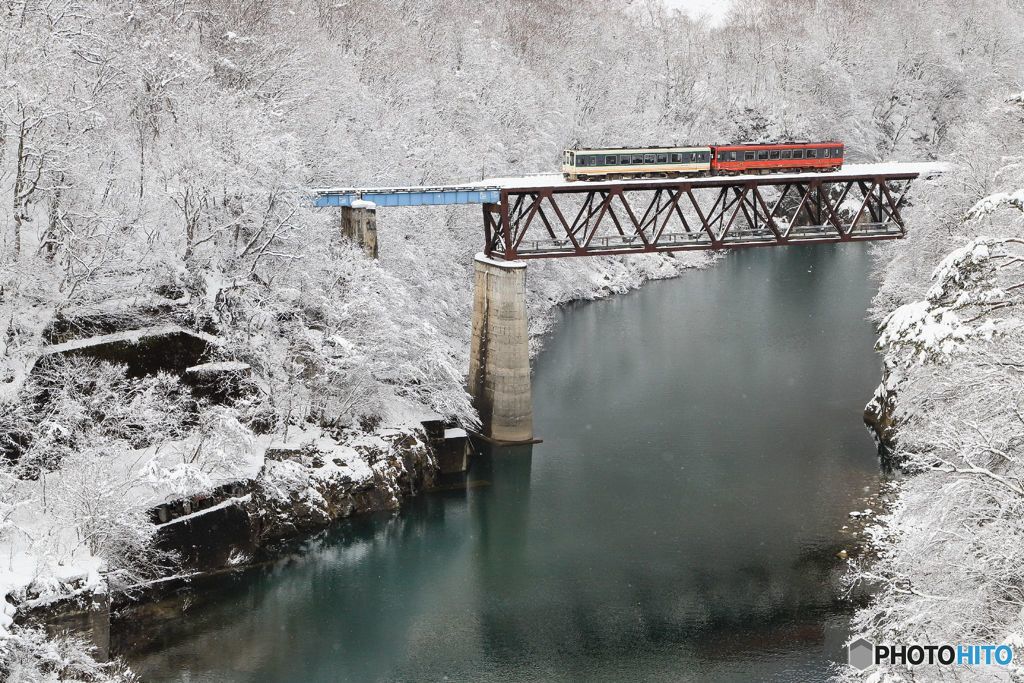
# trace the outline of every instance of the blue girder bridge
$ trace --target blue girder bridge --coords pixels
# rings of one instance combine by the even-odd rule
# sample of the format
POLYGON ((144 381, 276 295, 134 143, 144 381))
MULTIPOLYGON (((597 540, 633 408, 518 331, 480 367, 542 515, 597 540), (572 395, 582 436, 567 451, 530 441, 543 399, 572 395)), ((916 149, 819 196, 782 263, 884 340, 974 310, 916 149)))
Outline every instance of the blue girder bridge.
POLYGON ((314 204, 318 207, 351 207, 355 201, 371 202, 379 207, 403 207, 440 205, 496 203, 500 201, 500 186, 463 186, 449 185, 436 187, 348 188, 314 190, 314 204))
POLYGON ((901 212, 912 180, 941 173, 945 167, 937 163, 883 163, 879 164, 848 164, 835 172, 724 176, 628 179, 603 181, 565 181, 561 175, 542 175, 487 180, 468 184, 414 187, 328 188, 314 190, 315 206, 359 208, 470 204, 482 205, 485 256, 510 261, 518 259, 722 249, 796 244, 897 239, 906 234, 901 212))

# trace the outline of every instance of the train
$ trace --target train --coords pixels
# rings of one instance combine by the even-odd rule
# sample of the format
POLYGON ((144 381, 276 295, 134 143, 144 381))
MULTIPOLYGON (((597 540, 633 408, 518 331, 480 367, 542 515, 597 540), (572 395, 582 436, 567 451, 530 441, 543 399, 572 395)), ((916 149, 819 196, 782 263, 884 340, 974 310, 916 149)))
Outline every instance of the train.
POLYGON ((805 141, 761 144, 733 144, 706 146, 575 149, 564 151, 562 171, 565 180, 606 180, 698 176, 804 172, 829 172, 838 170, 843 166, 844 144, 837 141, 810 142, 805 141))

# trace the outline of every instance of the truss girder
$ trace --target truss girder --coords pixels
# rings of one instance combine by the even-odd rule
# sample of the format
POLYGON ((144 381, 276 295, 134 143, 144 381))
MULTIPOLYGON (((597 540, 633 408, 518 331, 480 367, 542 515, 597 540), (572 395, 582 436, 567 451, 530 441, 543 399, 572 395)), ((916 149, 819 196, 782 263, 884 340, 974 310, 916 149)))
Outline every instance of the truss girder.
POLYGON ((501 188, 499 203, 483 204, 486 255, 511 261, 517 259, 722 249, 893 239, 905 236, 905 225, 900 212, 915 173, 856 177, 758 178, 692 183, 682 179, 668 181, 595 183, 526 188, 501 188))

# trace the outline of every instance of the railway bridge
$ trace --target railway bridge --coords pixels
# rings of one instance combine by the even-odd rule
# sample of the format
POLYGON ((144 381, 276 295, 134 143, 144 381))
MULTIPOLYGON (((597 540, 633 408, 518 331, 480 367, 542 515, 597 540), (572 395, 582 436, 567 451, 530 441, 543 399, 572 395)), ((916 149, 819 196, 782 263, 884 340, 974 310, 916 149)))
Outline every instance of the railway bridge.
POLYGON ((476 255, 472 343, 467 388, 481 417, 481 436, 497 443, 521 443, 534 441, 525 286, 528 259, 747 248, 899 239, 907 233, 902 213, 913 180, 938 175, 946 168, 938 163, 886 163, 882 164, 848 164, 836 172, 568 182, 559 174, 492 179, 468 184, 425 187, 328 188, 314 190, 314 204, 320 207, 340 207, 342 232, 362 246, 369 256, 377 257, 376 212, 379 207, 474 204, 482 206, 482 251, 476 255))

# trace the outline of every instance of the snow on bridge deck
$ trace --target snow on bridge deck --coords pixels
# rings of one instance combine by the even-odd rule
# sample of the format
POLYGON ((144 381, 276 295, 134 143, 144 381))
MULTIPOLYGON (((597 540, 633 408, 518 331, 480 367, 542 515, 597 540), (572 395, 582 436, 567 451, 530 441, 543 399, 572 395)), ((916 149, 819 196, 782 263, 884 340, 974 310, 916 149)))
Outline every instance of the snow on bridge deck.
POLYGON ((903 179, 940 174, 950 168, 948 164, 933 162, 887 162, 868 164, 848 164, 838 171, 826 173, 776 173, 765 175, 751 175, 637 179, 602 181, 568 181, 560 174, 543 174, 515 177, 486 179, 469 183, 426 186, 339 188, 318 188, 313 190, 315 207, 351 206, 354 201, 369 201, 381 207, 500 203, 502 190, 513 191, 552 189, 560 191, 589 190, 609 186, 639 186, 635 189, 654 189, 687 183, 693 187, 716 187, 754 182, 769 184, 787 181, 807 181, 820 178, 835 181, 869 179, 881 176, 903 179))

